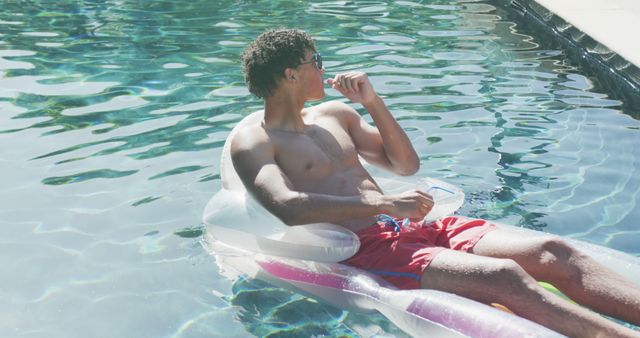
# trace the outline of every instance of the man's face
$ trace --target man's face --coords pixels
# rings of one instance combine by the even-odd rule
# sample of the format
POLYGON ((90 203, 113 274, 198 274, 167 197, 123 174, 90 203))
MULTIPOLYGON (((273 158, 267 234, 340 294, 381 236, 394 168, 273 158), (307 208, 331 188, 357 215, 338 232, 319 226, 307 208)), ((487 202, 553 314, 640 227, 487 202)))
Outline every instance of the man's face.
POLYGON ((305 54, 305 58, 302 62, 298 69, 301 81, 300 84, 306 91, 307 100, 317 100, 321 99, 325 96, 324 87, 324 81, 323 79, 324 69, 318 69, 318 63, 319 54, 314 57, 315 52, 311 51, 307 51, 305 54))

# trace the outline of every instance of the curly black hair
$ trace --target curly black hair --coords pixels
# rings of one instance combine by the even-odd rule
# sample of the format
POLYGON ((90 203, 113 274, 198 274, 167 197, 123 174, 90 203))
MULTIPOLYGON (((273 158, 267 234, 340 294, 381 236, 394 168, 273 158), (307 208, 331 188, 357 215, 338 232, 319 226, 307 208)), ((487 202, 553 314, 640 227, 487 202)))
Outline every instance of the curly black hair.
POLYGON ((284 77, 284 70, 287 68, 293 68, 298 67, 305 58, 305 53, 308 51, 316 52, 316 48, 314 42, 308 34, 300 30, 294 29, 274 29, 263 33, 245 49, 242 55, 244 78, 250 92, 260 98, 265 98, 273 95, 280 79, 284 77))

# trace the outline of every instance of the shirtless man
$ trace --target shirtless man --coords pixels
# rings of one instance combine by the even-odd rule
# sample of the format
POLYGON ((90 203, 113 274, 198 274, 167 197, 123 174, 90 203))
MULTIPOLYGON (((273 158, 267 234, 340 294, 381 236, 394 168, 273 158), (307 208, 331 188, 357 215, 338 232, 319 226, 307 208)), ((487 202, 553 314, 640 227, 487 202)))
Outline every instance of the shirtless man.
POLYGON ((430 223, 422 221, 434 205, 430 195, 418 189, 395 195, 385 195, 359 161, 358 154, 369 162, 400 175, 412 175, 419 170, 419 159, 409 139, 375 91, 364 72, 347 72, 328 79, 327 83, 351 101, 362 105, 372 117, 375 127, 366 123, 354 109, 344 103, 333 101, 306 108, 305 102, 324 98, 324 88, 322 59, 309 35, 297 30, 275 30, 263 33, 243 53, 243 63, 246 82, 251 92, 264 100, 264 121, 244 128, 232 140, 231 153, 234 166, 248 191, 272 213, 289 225, 323 222, 339 224, 355 232, 361 240, 361 251, 344 263, 379 273, 381 277, 401 288, 430 288, 454 293, 482 302, 503 304, 517 314, 571 337, 640 337, 639 333, 617 324, 591 311, 562 299, 539 286, 536 280, 549 281, 577 302, 596 311, 640 325, 640 290, 556 237, 547 235, 526 238, 482 220, 473 220, 462 217, 449 217, 430 223), (386 214, 413 220, 407 228, 393 229, 393 221, 377 222, 375 215, 386 214))

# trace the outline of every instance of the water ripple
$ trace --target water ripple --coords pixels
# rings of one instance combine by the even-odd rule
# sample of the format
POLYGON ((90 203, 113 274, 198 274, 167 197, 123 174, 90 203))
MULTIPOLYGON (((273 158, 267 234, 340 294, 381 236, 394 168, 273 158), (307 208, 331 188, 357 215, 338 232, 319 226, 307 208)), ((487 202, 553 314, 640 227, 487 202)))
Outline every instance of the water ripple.
POLYGON ((68 116, 76 116, 89 114, 99 112, 117 111, 129 108, 140 107, 150 102, 142 98, 128 95, 120 95, 112 98, 108 101, 87 106, 74 108, 65 108, 60 114, 68 116))
POLYGON ((15 98, 20 94, 32 94, 45 96, 84 95, 98 94, 110 87, 118 85, 118 82, 94 82, 90 81, 70 82, 66 82, 58 84, 50 84, 42 83, 42 81, 57 79, 53 76, 26 76, 4 77, 0 79, 0 98, 15 98))
POLYGON ((76 183, 92 179, 99 178, 118 178, 131 175, 137 172, 137 170, 120 171, 109 169, 99 169, 80 173, 72 175, 55 177, 50 177, 43 179, 42 183, 49 185, 60 185, 65 184, 76 183))

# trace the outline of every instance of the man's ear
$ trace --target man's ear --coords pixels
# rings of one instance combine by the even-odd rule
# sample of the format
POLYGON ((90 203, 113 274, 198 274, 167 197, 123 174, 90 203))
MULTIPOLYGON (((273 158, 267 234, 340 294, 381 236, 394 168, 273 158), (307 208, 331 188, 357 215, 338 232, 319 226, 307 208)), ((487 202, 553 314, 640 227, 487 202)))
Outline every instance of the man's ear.
POLYGON ((295 69, 291 68, 285 68, 284 72, 284 76, 285 80, 294 81, 296 78, 296 73, 295 69))

